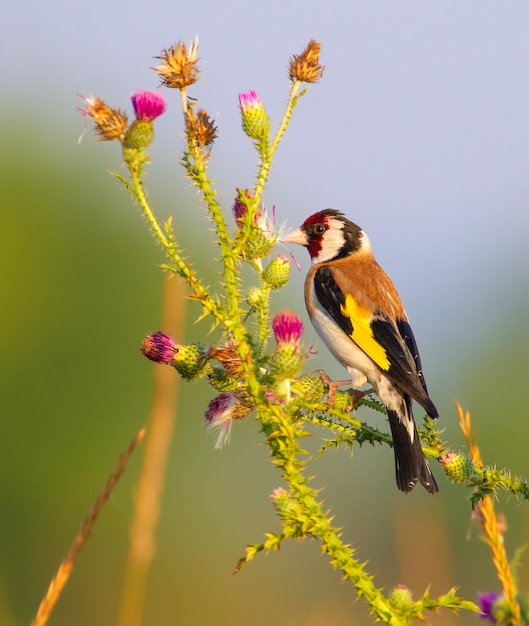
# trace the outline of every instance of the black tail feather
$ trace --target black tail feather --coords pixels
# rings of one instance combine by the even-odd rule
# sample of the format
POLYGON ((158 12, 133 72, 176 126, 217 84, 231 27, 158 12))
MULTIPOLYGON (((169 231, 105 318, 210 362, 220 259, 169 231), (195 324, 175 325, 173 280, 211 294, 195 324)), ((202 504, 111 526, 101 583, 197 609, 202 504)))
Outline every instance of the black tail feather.
POLYGON ((397 486, 402 492, 409 493, 419 481, 430 494, 436 493, 439 489, 428 463, 423 453, 411 410, 411 399, 406 403, 407 413, 400 417, 396 411, 387 410, 394 444, 394 448, 397 486), (412 441, 408 427, 412 423, 414 436, 412 441))

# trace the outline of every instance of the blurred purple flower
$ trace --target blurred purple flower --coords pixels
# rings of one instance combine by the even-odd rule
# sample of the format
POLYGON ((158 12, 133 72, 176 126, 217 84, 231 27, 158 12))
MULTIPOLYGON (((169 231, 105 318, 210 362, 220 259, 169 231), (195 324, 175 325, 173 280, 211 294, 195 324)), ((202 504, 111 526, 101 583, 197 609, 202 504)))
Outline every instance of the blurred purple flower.
POLYGON ((243 92, 239 94, 239 102, 242 119, 242 126, 245 133, 252 139, 264 140, 268 138, 271 124, 271 120, 266 112, 261 100, 255 91, 252 90, 247 92, 243 92))
POLYGON ((229 441, 234 410, 237 403, 236 398, 230 393, 222 393, 210 401, 205 414, 206 424, 207 428, 218 432, 215 448, 220 448, 229 441))
POLYGON ((493 608, 494 604, 500 596, 500 594, 492 592, 487 592, 483 593, 478 593, 479 606, 482 613, 479 617, 484 620, 488 620, 495 625, 497 622, 494 616, 493 612, 493 608))
POLYGON ((151 122, 165 112, 166 108, 166 103, 162 94, 158 92, 152 91, 137 90, 131 98, 132 103, 136 117, 140 121, 146 121, 151 122))
POLYGON ((303 323, 296 313, 288 310, 285 310, 278 313, 272 320, 272 329, 279 348, 289 347, 292 348, 296 348, 303 332, 303 323))
POLYGON ((244 114, 257 110, 264 110, 264 108, 261 100, 257 93, 253 90, 250 91, 239 93, 239 103, 241 111, 244 114))
POLYGON ((168 364, 172 361, 174 356, 178 349, 176 342, 171 336, 167 335, 161 331, 156 331, 156 332, 149 334, 143 341, 141 345, 141 351, 149 360, 162 364, 168 364))

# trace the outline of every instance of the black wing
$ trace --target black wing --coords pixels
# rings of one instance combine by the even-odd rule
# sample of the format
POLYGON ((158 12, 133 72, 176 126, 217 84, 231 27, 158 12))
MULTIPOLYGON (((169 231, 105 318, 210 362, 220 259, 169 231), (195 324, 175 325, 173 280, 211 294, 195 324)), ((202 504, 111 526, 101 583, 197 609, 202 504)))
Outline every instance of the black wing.
MULTIPOLYGON (((438 412, 428 396, 421 365, 420 358, 414 336, 409 323, 405 320, 399 320, 396 325, 386 314, 376 310, 366 318, 358 318, 359 325, 368 322, 374 341, 368 345, 376 344, 381 347, 384 353, 384 358, 377 359, 367 345, 359 341, 354 341, 378 366, 389 377, 391 381, 420 404, 431 417, 438 417, 438 412)), ((339 326, 351 339, 355 340, 355 320, 345 312, 346 299, 344 294, 335 280, 331 268, 327 266, 323 266, 316 271, 314 277, 314 284, 315 294, 320 303, 339 326)))

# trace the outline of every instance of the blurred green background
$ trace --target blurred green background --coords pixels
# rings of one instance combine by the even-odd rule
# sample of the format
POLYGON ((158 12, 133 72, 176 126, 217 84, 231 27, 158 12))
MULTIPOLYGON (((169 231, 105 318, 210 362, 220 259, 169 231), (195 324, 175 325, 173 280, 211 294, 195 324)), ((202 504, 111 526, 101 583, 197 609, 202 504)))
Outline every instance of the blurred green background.
MULTIPOLYGON (((163 274, 155 265, 162 260, 139 214, 119 185, 104 170, 115 167, 119 155, 115 147, 87 142, 79 148, 65 132, 36 138, 30 131, 25 141, 5 130, 10 161, 1 173, 2 211, 3 332, 1 480, 3 514, 0 519, 0 623, 7 626, 28 623, 47 584, 118 457, 147 415, 152 389, 152 367, 137 351, 142 337, 159 326, 163 274)), ((360 621, 369 620, 361 603, 354 605, 350 587, 340 582, 312 542, 286 544, 280 553, 259 557, 235 577, 231 572, 246 543, 260 541, 263 532, 279 529, 267 496, 279 481, 251 419, 236 427, 229 448, 217 452, 204 432, 203 413, 210 390, 202 383, 182 387, 176 436, 172 448, 155 561, 150 579, 145 623, 346 624, 355 614, 360 621)), ((469 493, 440 479, 441 494, 433 498, 418 488, 406 498, 394 487, 392 454, 388 449, 366 447, 356 452, 353 460, 345 450, 332 451, 310 464, 323 497, 362 559, 368 559, 379 584, 388 587, 403 581, 419 591, 431 584, 434 595, 456 585, 471 598, 477 589, 497 588, 486 549, 469 525, 469 493)), ((459 371, 460 398, 472 411, 485 458, 523 473, 527 466, 524 413, 519 391, 525 387, 524 355, 529 347, 522 320, 509 306, 496 314, 510 317, 499 335, 494 312, 480 322, 486 342, 460 344, 452 367, 459 371)), ((132 496, 142 450, 138 451, 97 524, 50 623, 55 624, 115 624, 127 544, 132 496)), ((180 240, 193 242, 193 256, 204 271, 215 252, 199 207, 193 216, 190 204, 190 217, 177 225, 180 240)), ((500 509, 509 515, 508 545, 511 550, 526 541, 529 521, 525 507, 501 500, 500 509)), ((438 365, 437 390, 449 439, 460 445, 448 378, 438 365)), ((276 300, 300 308, 295 290, 287 287, 288 300, 276 300)), ((208 328, 189 324, 187 338, 196 338, 208 328)), ((155 202, 173 193, 163 186, 152 194, 155 202)), ((310 447, 314 452, 323 433, 316 432, 310 447)), ((214 284, 218 277, 211 272, 207 279, 214 284)), ((325 364, 323 356, 310 365, 325 364)), ((187 201, 174 196, 170 203, 187 201)), ((523 569, 520 582, 528 581, 523 569)))
MULTIPOLYGON (((101 24, 78 3, 63 7, 62 22, 46 15, 40 71, 31 85, 7 62, 5 98, 0 119, 0 189, 1 331, 2 335, 0 473, 0 625, 28 625, 51 578, 123 449, 146 419, 151 401, 153 367, 138 351, 145 334, 159 328, 164 275, 157 265, 164 260, 127 194, 106 171, 120 169, 118 146, 97 144, 89 133, 80 147, 76 143, 83 121, 74 112, 76 90, 97 88, 114 106, 125 106, 133 89, 155 85, 147 69, 152 55, 179 38, 206 33, 204 79, 197 89, 220 113, 221 140, 212 162, 226 208, 230 206, 234 187, 251 185, 254 157, 237 127, 236 90, 270 87, 266 98, 277 120, 285 95, 269 86, 281 84, 288 55, 301 50, 310 35, 322 39, 329 73, 302 103, 275 170, 267 200, 291 226, 327 202, 366 226, 378 257, 398 285, 415 327, 429 385, 449 441, 461 447, 453 399, 471 410, 485 461, 528 476, 526 406, 529 293, 527 242, 527 132, 526 47, 523 4, 512 3, 510 13, 479 14, 451 9, 432 15, 412 1, 403 16, 357 2, 346 15, 313 12, 308 16, 271 4, 264 23, 238 28, 249 16, 235 2, 224 5, 226 28, 256 61, 269 53, 262 79, 242 62, 244 56, 199 10, 158 4, 159 13, 123 17, 129 30, 117 53, 111 23, 101 24), (337 68, 355 58, 355 114, 348 127, 329 118, 328 102, 344 84, 337 68), (272 52, 264 45, 273 16, 282 38, 272 52), (240 60, 240 82, 228 86, 215 83, 215 68, 225 80, 240 60), (465 95, 435 108, 447 86, 455 84, 465 95), (389 101, 377 96, 376 75, 393 88, 389 101), (433 69, 443 88, 425 80, 433 69), (398 98, 409 86, 408 110, 398 98), (341 29, 353 27, 357 38, 349 40, 341 29), (404 74, 389 64, 397 57, 404 74), (448 35, 458 45, 444 48, 448 35), (174 20, 161 26, 160 15, 174 20), (75 36, 86 46, 73 47, 75 36)), ((280 529, 267 496, 280 482, 252 419, 236 426, 229 447, 217 452, 204 430, 203 412, 212 391, 203 384, 182 386, 144 621, 145 625, 210 624, 329 626, 372 623, 370 617, 311 541, 286 544, 279 553, 259 557, 236 576, 231 573, 246 544, 260 541, 264 532, 280 529)), ((392 451, 366 446, 351 456, 344 448, 310 460, 322 498, 381 587, 404 583, 421 594, 429 585, 434 596, 456 585, 469 600, 479 591, 499 589, 487 550, 470 524, 469 491, 447 484, 434 466, 442 492, 434 498, 419 488, 406 498, 394 487, 392 451)), ((94 530, 49 624, 116 624, 135 488, 142 452, 137 451, 94 530)), ((210 285, 218 282, 212 261, 218 255, 203 210, 179 169, 180 120, 176 105, 161 122, 148 182, 151 198, 163 216, 174 214, 177 235, 210 285)), ((510 554, 529 539, 528 506, 503 496, 497 506, 508 518, 507 548, 510 554)), ((290 306, 305 316, 300 294, 308 259, 298 252, 304 268, 275 300, 274 307, 290 306)), ((41 26, 36 4, 26 23, 17 18, 25 3, 8 5, 2 24, 29 36, 41 26)), ((330 360, 310 327, 305 339, 321 351, 310 365, 341 377, 340 367, 330 360)), ((203 337, 208 324, 192 325, 197 311, 190 305, 185 341, 203 337)), ((474 616, 455 618, 445 612, 434 624, 476 624, 474 616)), ((519 571, 521 591, 529 589, 527 563, 519 571)), ((315 453, 324 434, 315 430, 309 449, 315 453)), ((338 119, 346 99, 338 92, 338 119)), ((384 425, 380 418, 364 413, 363 417, 384 425)))

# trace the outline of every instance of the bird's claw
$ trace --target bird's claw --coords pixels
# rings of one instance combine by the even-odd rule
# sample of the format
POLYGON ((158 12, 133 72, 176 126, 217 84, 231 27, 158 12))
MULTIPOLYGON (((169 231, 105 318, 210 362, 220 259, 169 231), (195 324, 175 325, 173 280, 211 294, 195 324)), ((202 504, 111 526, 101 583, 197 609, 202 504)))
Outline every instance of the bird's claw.
MULTIPOLYGON (((327 396, 328 407, 332 407, 334 403, 336 391, 341 387, 352 384, 350 379, 339 381, 333 381, 324 370, 317 370, 316 372, 328 389, 327 396)), ((373 392, 372 388, 365 390, 359 390, 351 388, 346 391, 351 395, 352 404, 351 408, 355 407, 359 400, 373 392)))

